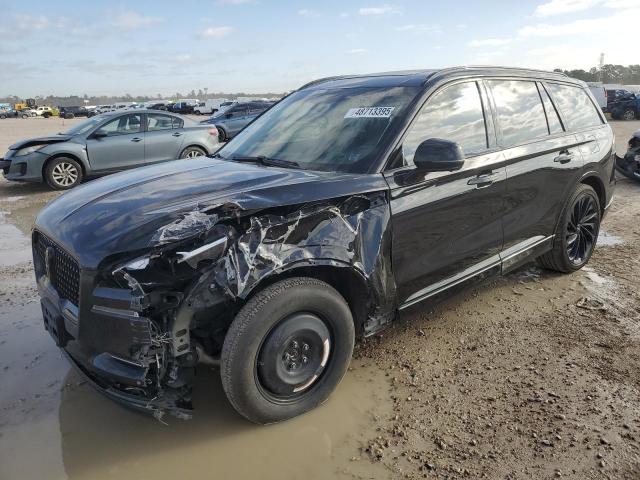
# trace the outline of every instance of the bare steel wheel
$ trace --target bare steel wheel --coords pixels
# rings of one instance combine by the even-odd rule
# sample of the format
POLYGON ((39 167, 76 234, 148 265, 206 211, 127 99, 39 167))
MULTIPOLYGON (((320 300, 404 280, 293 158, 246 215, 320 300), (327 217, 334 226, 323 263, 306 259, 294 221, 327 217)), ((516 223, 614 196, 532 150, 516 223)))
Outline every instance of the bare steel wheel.
POLYGON ((344 298, 331 286, 317 279, 302 277, 292 277, 272 284, 254 295, 237 314, 226 335, 221 355, 221 374, 223 387, 230 402, 240 414, 255 423, 266 424, 285 420, 309 411, 324 402, 339 383, 347 369, 353 349, 355 332, 351 311, 344 298))
POLYGON ((45 172, 46 181, 51 188, 62 190, 69 189, 79 184, 82 179, 82 170, 78 162, 70 158, 64 157, 59 157, 49 162, 46 167, 45 172))

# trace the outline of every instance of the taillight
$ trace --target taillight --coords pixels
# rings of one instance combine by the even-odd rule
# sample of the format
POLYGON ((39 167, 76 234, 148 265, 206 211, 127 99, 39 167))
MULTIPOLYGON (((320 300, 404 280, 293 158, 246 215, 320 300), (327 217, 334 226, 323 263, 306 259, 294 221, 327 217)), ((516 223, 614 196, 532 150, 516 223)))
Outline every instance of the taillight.
POLYGON ((215 127, 208 130, 208 133, 212 136, 218 137, 218 134, 219 136, 217 129, 215 127))

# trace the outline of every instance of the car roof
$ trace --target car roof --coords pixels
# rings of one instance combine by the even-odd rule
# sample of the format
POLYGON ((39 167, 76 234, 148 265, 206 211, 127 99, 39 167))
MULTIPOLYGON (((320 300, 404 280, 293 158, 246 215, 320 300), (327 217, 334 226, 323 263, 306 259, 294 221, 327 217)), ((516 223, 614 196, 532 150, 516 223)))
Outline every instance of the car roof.
POLYGON ((315 88, 327 89, 332 88, 367 87, 424 86, 429 83, 447 79, 462 78, 472 76, 511 76, 529 78, 556 80, 581 84, 585 82, 567 77, 564 73, 522 68, 491 66, 460 66, 455 67, 436 69, 409 70, 329 77, 313 81, 301 87, 300 89, 315 88))
POLYGON ((148 113, 159 114, 184 118, 184 117, 178 114, 171 112, 163 110, 147 109, 136 108, 134 109, 120 109, 113 111, 106 112, 100 115, 107 116, 114 116, 118 115, 131 113, 135 114, 144 113, 148 113))

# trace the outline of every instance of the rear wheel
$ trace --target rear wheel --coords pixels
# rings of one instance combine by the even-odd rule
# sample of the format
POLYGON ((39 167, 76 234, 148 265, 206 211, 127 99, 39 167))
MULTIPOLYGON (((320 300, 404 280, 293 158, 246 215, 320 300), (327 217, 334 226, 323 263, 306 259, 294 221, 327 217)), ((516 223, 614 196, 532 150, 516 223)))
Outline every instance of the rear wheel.
POLYGON ((252 422, 266 424, 285 420, 311 410, 325 401, 338 384, 346 372, 353 350, 355 334, 351 312, 344 298, 327 283, 311 278, 289 278, 273 284, 252 297, 237 315, 226 335, 221 356, 221 372, 223 387, 230 402, 238 412, 252 422))
POLYGON ((206 154, 203 149, 194 146, 190 146, 190 147, 185 148, 180 155, 181 160, 182 159, 189 158, 194 158, 198 157, 203 156, 206 154))
POLYGON ((590 259, 598 237, 601 217, 599 198, 593 188, 587 185, 581 184, 573 193, 561 215, 560 221, 556 229, 552 250, 541 256, 538 260, 543 267, 565 273, 573 272, 583 267, 590 259))
POLYGON ((227 138, 226 133, 224 129, 216 126, 216 128, 218 131, 218 139, 220 143, 223 143, 227 141, 227 138))
POLYGON ((51 188, 59 190, 64 190, 72 188, 80 183, 82 179, 82 170, 80 164, 72 158, 64 157, 58 157, 48 162, 45 169, 45 179, 47 183, 51 188))
POLYGON ((627 109, 623 112, 622 116, 623 120, 634 120, 635 118, 635 113, 633 109, 627 109))

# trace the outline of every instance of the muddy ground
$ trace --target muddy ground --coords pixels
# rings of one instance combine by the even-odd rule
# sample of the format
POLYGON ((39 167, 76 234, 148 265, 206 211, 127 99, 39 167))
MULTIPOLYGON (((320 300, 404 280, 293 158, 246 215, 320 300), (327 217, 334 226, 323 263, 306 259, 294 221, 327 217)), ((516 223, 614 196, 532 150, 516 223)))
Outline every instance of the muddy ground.
MULTIPOLYGON (((40 185, 12 184, 1 179, 0 184, 0 479, 215 478, 306 479, 337 478, 473 478, 512 479, 573 478, 577 479, 640 478, 640 304, 637 299, 640 275, 640 184, 622 178, 590 266, 570 276, 548 273, 531 264, 504 278, 465 293, 433 309, 417 306, 381 335, 358 343, 351 369, 329 402, 307 415, 279 425, 258 428, 237 416, 225 399, 216 370, 200 368, 194 401, 197 415, 190 423, 170 419, 165 424, 125 409, 101 397, 72 371, 43 328, 30 260, 29 231, 38 209, 57 195, 40 185)), ((0 151, 22 137, 51 133, 63 128, 59 119, 0 120, 0 151)), ((640 127, 637 122, 612 122, 621 152, 630 133, 640 127)))

